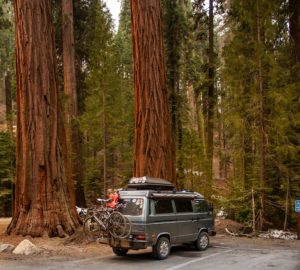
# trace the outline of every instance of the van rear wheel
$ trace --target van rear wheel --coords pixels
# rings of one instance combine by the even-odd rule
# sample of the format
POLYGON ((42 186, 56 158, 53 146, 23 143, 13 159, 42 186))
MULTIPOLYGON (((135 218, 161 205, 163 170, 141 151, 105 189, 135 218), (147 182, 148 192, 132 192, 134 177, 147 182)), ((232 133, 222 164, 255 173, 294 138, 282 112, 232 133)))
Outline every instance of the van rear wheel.
POLYGON ((153 254, 154 258, 161 260, 165 259, 169 256, 170 252, 170 242, 168 238, 164 237, 160 237, 157 242, 156 245, 153 246, 153 254))
POLYGON ((207 232, 203 231, 198 235, 197 241, 196 239, 195 244, 196 250, 201 251, 202 251, 206 250, 209 244, 209 236, 207 232))
POLYGON ((118 256, 125 256, 127 254, 128 250, 128 249, 113 247, 112 249, 114 253, 118 256))

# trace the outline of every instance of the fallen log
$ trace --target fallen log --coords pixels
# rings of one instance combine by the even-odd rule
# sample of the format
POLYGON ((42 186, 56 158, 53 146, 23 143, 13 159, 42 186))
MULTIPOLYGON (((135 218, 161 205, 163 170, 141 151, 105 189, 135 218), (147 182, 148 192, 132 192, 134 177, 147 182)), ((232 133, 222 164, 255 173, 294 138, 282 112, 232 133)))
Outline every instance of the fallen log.
POLYGON ((234 236, 241 237, 245 237, 252 238, 253 236, 253 234, 248 234, 240 233, 236 233, 230 232, 228 228, 225 228, 225 230, 229 235, 234 236))

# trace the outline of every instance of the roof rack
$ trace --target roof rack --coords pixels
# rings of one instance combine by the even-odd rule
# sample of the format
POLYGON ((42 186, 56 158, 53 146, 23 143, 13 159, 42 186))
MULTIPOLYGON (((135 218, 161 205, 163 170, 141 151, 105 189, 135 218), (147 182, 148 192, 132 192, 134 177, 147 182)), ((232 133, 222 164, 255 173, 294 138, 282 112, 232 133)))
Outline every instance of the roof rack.
POLYGON ((134 177, 130 179, 128 183, 128 187, 129 189, 142 190, 166 190, 173 191, 175 190, 175 186, 170 182, 166 180, 158 178, 155 178, 147 176, 142 176, 144 177, 134 177))
POLYGON ((194 193, 152 193, 151 196, 151 198, 158 199, 190 199, 203 198, 194 193))

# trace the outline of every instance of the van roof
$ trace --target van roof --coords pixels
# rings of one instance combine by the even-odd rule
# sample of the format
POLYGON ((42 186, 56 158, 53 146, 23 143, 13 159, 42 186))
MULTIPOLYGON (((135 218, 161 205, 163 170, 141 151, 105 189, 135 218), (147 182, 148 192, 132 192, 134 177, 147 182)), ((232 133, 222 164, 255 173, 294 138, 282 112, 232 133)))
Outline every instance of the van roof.
POLYGON ((123 190, 119 192, 120 196, 140 196, 152 198, 169 199, 202 199, 204 198, 202 194, 196 192, 178 191, 167 191, 147 190, 123 190))

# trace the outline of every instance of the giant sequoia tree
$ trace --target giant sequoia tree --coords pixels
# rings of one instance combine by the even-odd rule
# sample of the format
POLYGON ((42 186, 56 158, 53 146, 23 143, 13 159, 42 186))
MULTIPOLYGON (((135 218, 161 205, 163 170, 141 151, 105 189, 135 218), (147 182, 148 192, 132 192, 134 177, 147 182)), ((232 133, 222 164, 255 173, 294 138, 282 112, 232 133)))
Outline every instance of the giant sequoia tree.
POLYGON ((14 4, 16 29, 17 102, 18 107, 17 118, 18 129, 17 134, 17 156, 16 185, 13 218, 8 228, 8 233, 36 236, 41 236, 46 233, 50 236, 62 236, 66 233, 71 235, 79 224, 75 208, 74 189, 72 185, 70 165, 67 159, 66 141, 61 114, 56 76, 56 57, 54 43, 54 32, 52 19, 51 0, 15 0, 14 4))
POLYGON ((140 176, 147 175, 155 177, 159 177, 174 181, 174 158, 172 149, 173 145, 171 127, 171 120, 169 112, 164 59, 163 37, 160 0, 141 1, 137 0, 131 0, 132 31, 133 45, 134 69, 135 109, 135 130, 134 163, 133 172, 134 176, 140 176))
POLYGON ((85 201, 83 185, 83 176, 81 154, 80 137, 79 128, 75 121, 76 117, 78 116, 77 95, 76 83, 75 60, 74 32, 73 21, 73 0, 62 0, 62 31, 63 49, 64 93, 67 98, 65 106, 65 113, 68 126, 67 127, 67 136, 72 153, 71 157, 72 159, 72 169, 76 185, 76 205, 85 206, 85 201))

